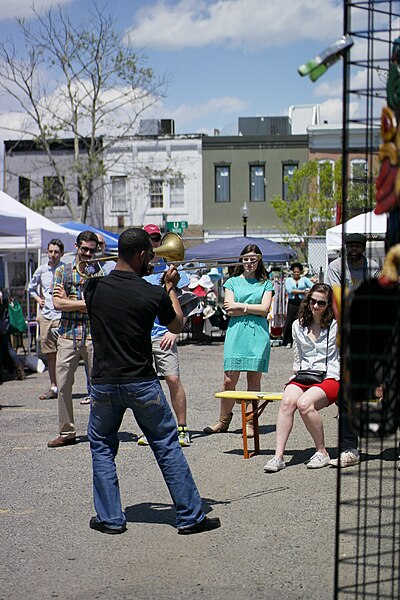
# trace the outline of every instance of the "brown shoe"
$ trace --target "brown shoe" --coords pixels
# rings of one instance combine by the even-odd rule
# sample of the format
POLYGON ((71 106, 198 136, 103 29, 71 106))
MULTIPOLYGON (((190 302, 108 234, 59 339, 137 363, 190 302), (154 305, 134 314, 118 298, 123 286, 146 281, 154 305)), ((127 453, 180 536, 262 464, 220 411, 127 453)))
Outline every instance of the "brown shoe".
POLYGON ((52 440, 47 443, 47 447, 52 448, 64 447, 65 446, 72 445, 76 444, 76 437, 67 437, 61 435, 53 440, 52 440))

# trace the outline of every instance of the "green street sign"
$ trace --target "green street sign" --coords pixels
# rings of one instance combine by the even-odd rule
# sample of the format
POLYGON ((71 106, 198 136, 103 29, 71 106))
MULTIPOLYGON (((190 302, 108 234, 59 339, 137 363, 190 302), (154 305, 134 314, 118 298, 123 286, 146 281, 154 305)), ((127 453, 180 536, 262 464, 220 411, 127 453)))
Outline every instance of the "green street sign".
POLYGON ((188 222, 186 221, 172 221, 166 223, 167 229, 167 231, 181 235, 188 226, 188 222))

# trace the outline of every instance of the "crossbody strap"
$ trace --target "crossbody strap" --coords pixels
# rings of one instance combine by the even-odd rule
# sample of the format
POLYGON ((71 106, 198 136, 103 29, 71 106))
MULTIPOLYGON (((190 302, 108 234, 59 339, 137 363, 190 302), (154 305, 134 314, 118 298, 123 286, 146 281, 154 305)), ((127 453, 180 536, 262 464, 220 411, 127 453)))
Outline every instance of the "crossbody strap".
MULTIPOLYGON (((330 325, 328 326, 327 335, 326 353, 325 362, 325 370, 327 370, 328 356, 329 341, 329 337, 330 325)), ((301 360, 300 362, 300 370, 301 368, 301 360)))

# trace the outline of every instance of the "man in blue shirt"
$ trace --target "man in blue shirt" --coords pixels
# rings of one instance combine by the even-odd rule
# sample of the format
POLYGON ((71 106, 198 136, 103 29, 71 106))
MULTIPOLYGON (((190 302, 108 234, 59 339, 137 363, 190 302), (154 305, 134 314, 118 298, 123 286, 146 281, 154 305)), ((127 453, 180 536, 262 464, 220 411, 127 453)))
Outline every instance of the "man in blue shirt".
MULTIPOLYGON (((179 369, 179 360, 176 341, 179 336, 169 331, 168 328, 160 324, 156 318, 151 333, 152 349, 156 372, 158 376, 164 378, 170 392, 171 402, 174 411, 178 422, 178 435, 180 446, 189 446, 191 442, 189 432, 187 425, 187 405, 186 394, 180 378, 179 369)), ((161 246, 161 230, 157 225, 149 224, 142 228, 150 235, 153 249, 161 246)), ((166 269, 166 265, 163 261, 156 265, 152 275, 146 276, 143 278, 153 285, 160 285, 162 277, 166 269)), ((187 287, 190 281, 185 273, 181 271, 178 286, 180 289, 187 287)), ((149 445, 145 436, 141 436, 138 441, 138 445, 149 445)))
POLYGON ((47 357, 48 370, 50 381, 50 388, 43 393, 39 398, 42 399, 54 399, 58 397, 58 392, 56 378, 56 365, 57 343, 55 332, 58 328, 61 316, 61 312, 54 308, 52 295, 53 289, 53 283, 55 270, 62 264, 61 259, 64 253, 64 245, 62 241, 58 239, 53 239, 48 243, 47 254, 48 260, 46 264, 39 266, 34 273, 28 286, 28 290, 31 297, 35 299, 40 310, 37 320, 39 326, 41 350, 47 357))

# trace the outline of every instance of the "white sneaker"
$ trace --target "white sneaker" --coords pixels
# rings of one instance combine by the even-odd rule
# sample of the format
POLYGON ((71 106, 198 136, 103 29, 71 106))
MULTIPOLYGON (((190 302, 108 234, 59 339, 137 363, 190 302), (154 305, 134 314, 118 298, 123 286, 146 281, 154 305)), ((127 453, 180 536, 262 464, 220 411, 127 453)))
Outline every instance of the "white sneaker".
MULTIPOLYGON (((357 449, 350 449, 345 451, 341 452, 340 457, 340 466, 343 468, 347 467, 354 466, 360 463, 360 457, 359 453, 357 449)), ((333 467, 339 467, 339 458, 329 460, 329 465, 333 467)))
POLYGON ((264 471, 267 472, 276 472, 285 468, 286 466, 285 462, 283 459, 279 459, 275 457, 268 461, 264 467, 264 471))
POLYGON ((315 469, 324 467, 328 465, 330 461, 330 457, 329 454, 325 455, 320 452, 316 452, 311 458, 307 464, 307 468, 311 469, 315 469))
POLYGON ((143 436, 140 436, 137 443, 141 446, 148 446, 149 444, 145 435, 141 435, 143 436))

